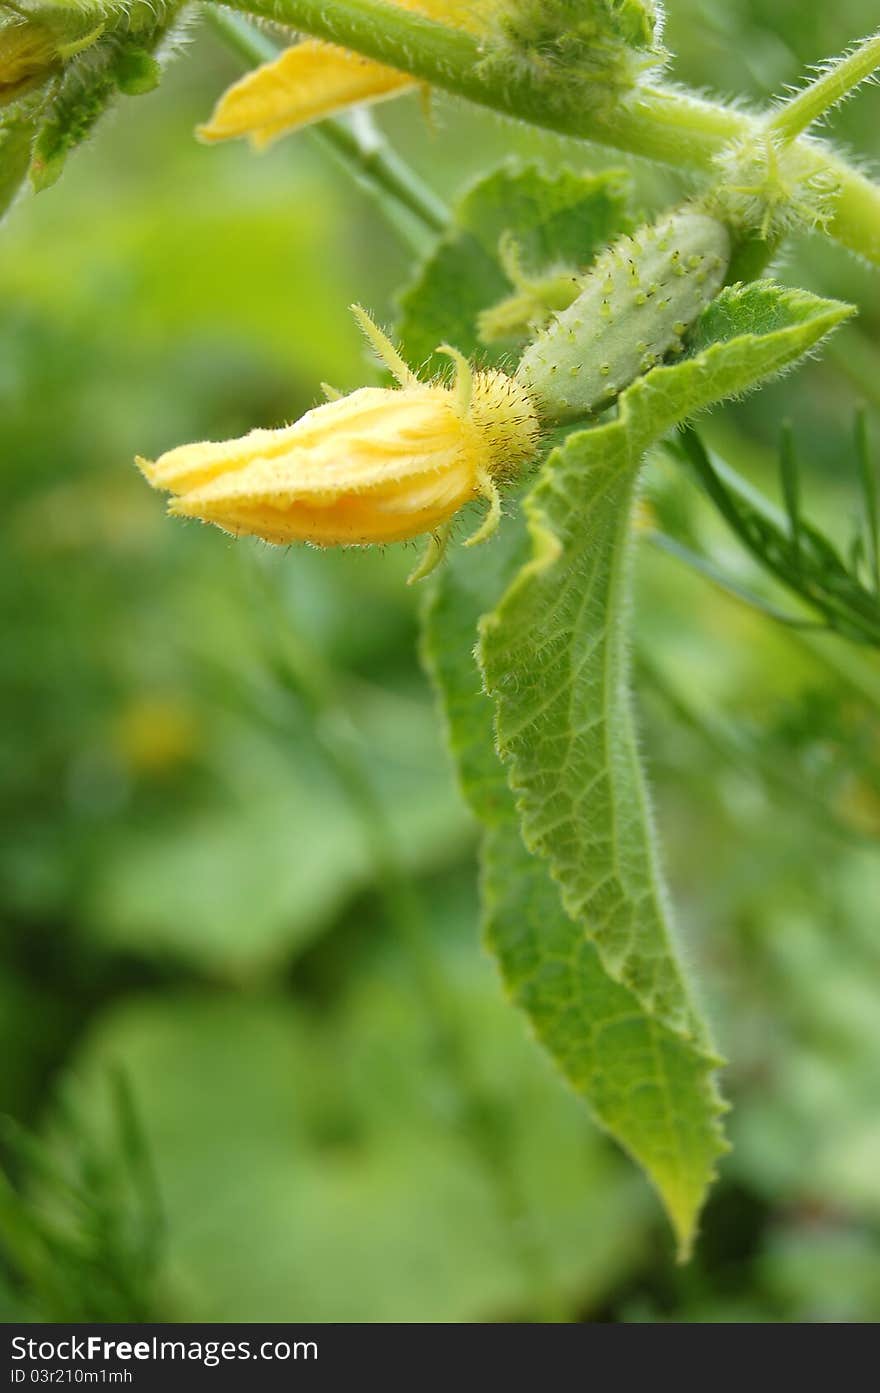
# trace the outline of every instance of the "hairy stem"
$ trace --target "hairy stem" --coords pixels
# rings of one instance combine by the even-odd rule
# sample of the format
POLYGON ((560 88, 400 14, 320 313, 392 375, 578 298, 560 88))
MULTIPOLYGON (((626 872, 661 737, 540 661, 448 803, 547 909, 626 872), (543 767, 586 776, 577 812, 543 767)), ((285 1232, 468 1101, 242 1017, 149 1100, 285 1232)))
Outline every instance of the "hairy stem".
POLYGON ((848 54, 828 66, 817 79, 782 105, 770 122, 770 131, 786 143, 799 135, 848 95, 880 66, 880 32, 862 42, 848 54))
MULTIPOLYGON (((485 65, 483 45, 471 34, 436 24, 415 13, 373 0, 233 0, 235 8, 288 24, 297 29, 354 50, 447 91, 532 124, 677 167, 708 173, 713 170, 715 158, 730 142, 756 138, 765 130, 766 118, 695 97, 674 87, 641 86, 609 111, 586 103, 577 84, 560 83, 556 74, 543 76, 525 66, 485 65)), ((880 265, 880 189, 821 143, 812 140, 801 145, 805 178, 818 173, 831 178, 836 195, 834 211, 826 232, 853 251, 880 265)))

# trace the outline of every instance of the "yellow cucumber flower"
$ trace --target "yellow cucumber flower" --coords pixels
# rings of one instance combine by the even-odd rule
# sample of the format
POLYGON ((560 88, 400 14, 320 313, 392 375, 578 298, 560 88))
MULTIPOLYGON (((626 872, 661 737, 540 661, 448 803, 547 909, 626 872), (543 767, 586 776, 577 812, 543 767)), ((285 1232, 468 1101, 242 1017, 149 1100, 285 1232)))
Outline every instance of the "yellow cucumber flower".
POLYGON ((411 579, 427 574, 443 553, 451 518, 467 503, 482 496, 490 503, 486 519, 466 545, 486 539, 497 527, 501 510, 498 483, 512 476, 536 451, 540 427, 530 397, 519 384, 496 369, 477 373, 460 353, 445 346, 440 350, 455 361, 455 381, 422 383, 364 311, 352 307, 365 333, 400 385, 396 388, 362 388, 313 409, 292 426, 273 430, 258 429, 235 441, 188 444, 174 449, 152 462, 137 460, 150 485, 171 492, 170 514, 200 519, 234 535, 253 535, 275 545, 303 541, 321 547, 381 544, 433 533, 425 558, 411 579))
MULTIPOLYGON (((248 73, 221 96, 208 122, 197 128, 197 136, 206 143, 247 136, 254 147, 260 150, 281 136, 360 104, 377 102, 400 94, 420 85, 415 77, 324 41, 307 38, 282 52, 279 56, 248 73)), ((392 4, 454 28, 480 32, 480 12, 495 0, 390 0, 392 4)))

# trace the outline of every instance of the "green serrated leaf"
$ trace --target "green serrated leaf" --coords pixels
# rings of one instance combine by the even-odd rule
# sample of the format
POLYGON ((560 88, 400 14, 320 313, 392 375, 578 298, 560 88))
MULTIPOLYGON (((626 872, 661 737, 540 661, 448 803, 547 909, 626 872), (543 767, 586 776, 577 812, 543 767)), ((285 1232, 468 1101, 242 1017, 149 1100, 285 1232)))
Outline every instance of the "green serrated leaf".
MULTIPOLYGON (((478 623, 528 560, 531 545, 522 514, 507 519, 494 545, 469 551, 454 548, 437 581, 426 613, 425 660, 441 693, 464 791, 486 831, 483 853, 484 932, 514 999, 527 1013, 538 1037, 604 1128, 633 1156, 655 1185, 670 1216, 682 1254, 688 1250, 699 1208, 724 1145, 718 1122, 721 1105, 713 1080, 715 1056, 652 1018, 629 988, 613 980, 581 925, 566 913, 546 862, 525 850, 513 795, 494 747, 492 702, 485 696, 472 652, 478 623)), ((504 170, 473 189, 460 208, 468 226, 445 239, 404 301, 403 335, 406 352, 416 360, 445 338, 472 352, 477 345, 475 317, 507 287, 495 257, 501 234, 510 231, 533 266, 563 261, 585 265, 626 225, 622 180, 552 179, 534 170, 504 170)))
POLYGON ((863 538, 857 534, 849 557, 845 560, 828 536, 801 517, 797 493, 796 466, 792 456, 786 461, 785 435, 783 439, 783 487, 788 516, 782 515, 727 465, 709 452, 693 426, 686 428, 672 445, 672 451, 684 462, 739 541, 765 571, 791 590, 806 605, 815 611, 820 624, 856 642, 880 646, 880 608, 876 594, 862 583, 860 573, 864 552, 863 538))
POLYGON ((493 612, 482 620, 480 655, 487 687, 497 703, 497 742, 517 798, 526 846, 547 860, 569 915, 583 924, 611 977, 629 988, 652 1017, 703 1049, 707 1040, 684 981, 670 931, 630 707, 626 621, 629 598, 628 534, 639 465, 647 447, 679 421, 725 396, 741 392, 801 356, 850 311, 847 306, 766 283, 726 289, 696 323, 691 357, 674 365, 657 368, 633 384, 620 399, 618 417, 607 424, 571 435, 550 457, 525 503, 532 553, 493 612))
MULTIPOLYGON (((798 357, 849 311, 845 307, 767 285, 725 290, 694 325, 689 353, 673 366, 656 368, 623 394, 617 420, 568 437, 550 458, 521 515, 507 519, 495 543, 469 552, 454 548, 434 587, 426 614, 424 656, 443 700, 463 789, 486 830, 483 858, 484 931, 512 994, 529 1017, 536 1035, 603 1125, 646 1171, 666 1206, 683 1256, 689 1250, 697 1216, 724 1145, 714 1073, 718 1063, 681 973, 668 925, 629 708, 625 638, 628 521, 640 458, 648 444, 682 418, 731 392, 739 392, 798 357), (471 652, 481 615, 482 657, 494 701, 487 694, 471 652), (496 751, 492 707, 496 707, 501 748, 510 762, 506 771, 496 751)), ((501 232, 511 232, 523 246, 536 228, 547 261, 563 253, 539 214, 544 176, 504 172, 472 191, 461 210, 471 225, 445 239, 404 301, 404 349, 415 362, 445 338, 474 353, 477 314, 497 299, 502 278, 495 254, 501 232)))
POLYGON ((479 314, 510 294, 511 286, 499 263, 498 248, 503 236, 513 233, 525 265, 534 271, 565 264, 584 270, 613 237, 633 226, 627 211, 630 185, 627 175, 617 170, 589 176, 566 171, 550 175, 535 167, 509 164, 483 178, 470 189, 457 206, 453 230, 443 238, 422 271, 415 287, 402 295, 400 330, 409 360, 416 365, 430 360, 436 371, 445 366, 443 358, 431 358, 439 343, 450 342, 467 355, 496 363, 510 357, 510 344, 493 345, 489 350, 478 340, 477 321, 479 314))
POLYGON ((726 290, 696 326, 700 352, 675 366, 655 369, 623 394, 617 419, 601 427, 574 433, 552 455, 525 502, 530 551, 496 608, 480 623, 483 673, 497 712, 496 739, 517 803, 525 845, 550 869, 569 919, 551 919, 552 897, 531 866, 517 873, 513 829, 490 835, 486 901, 495 924, 491 939, 540 1036, 613 1133, 626 1143, 659 1185, 684 1248, 721 1144, 716 1128, 719 1106, 712 1075, 716 1061, 681 967, 670 926, 630 707, 626 623, 629 601, 629 521, 640 461, 647 446, 678 420, 723 395, 742 390, 800 356, 849 311, 843 306, 767 285, 726 290), (625 1044, 606 1034, 601 1054, 595 1044, 597 1001, 605 1009, 618 991, 629 1002, 625 1030, 653 1043, 653 1099, 646 1094, 628 1117, 621 1109, 631 1064, 625 1044), (622 1091, 607 1101, 600 1092, 617 1084, 622 1091), (710 324, 728 335, 708 342, 710 324), (523 902, 534 927, 523 930, 523 902))
POLYGON ((582 927, 566 913, 546 863, 525 850, 514 799, 494 748, 492 703, 484 693, 471 648, 479 619, 520 568, 529 548, 522 518, 509 519, 499 540, 481 554, 456 548, 435 583, 425 614, 424 658, 442 698, 463 791, 486 829, 482 858, 484 933, 514 1000, 527 1013, 539 1039, 599 1122, 647 1173, 667 1209, 683 1257, 688 1252, 698 1211, 724 1146, 718 1121, 722 1106, 713 1081, 715 1058, 650 1016, 630 990, 612 979, 582 927))

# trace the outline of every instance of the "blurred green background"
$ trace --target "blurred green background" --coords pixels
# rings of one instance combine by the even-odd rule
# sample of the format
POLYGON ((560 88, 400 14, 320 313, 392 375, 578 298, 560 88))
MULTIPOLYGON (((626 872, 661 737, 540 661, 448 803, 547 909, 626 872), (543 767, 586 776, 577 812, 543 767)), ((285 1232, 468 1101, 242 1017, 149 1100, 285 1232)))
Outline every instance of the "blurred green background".
MULTIPOLYGON (((242 143, 205 149, 191 133, 240 66, 200 27, 156 93, 122 103, 52 190, 18 204, 0 233, 0 445, 7 495, 3 518, 3 927, 0 942, 0 1107, 9 1180, 0 1187, 0 1225, 7 1256, 0 1308, 6 1319, 357 1320, 865 1321, 880 1317, 880 665, 868 651, 778 628, 645 544, 640 555, 637 672, 644 738, 684 940, 725 1055, 732 1141, 692 1265, 678 1269, 658 1204, 632 1167, 596 1130, 532 1042, 479 945, 473 828, 457 794, 416 650, 418 595, 403 585, 414 552, 324 554, 232 542, 214 530, 168 521, 132 465, 133 455, 291 420, 315 402, 322 379, 347 390, 365 380, 366 362, 347 304, 358 298, 390 323, 412 252, 308 134, 254 157, 242 143), (504 1156, 501 1188, 467 1145, 468 1119, 425 999, 421 953, 393 928, 398 896, 414 894, 445 978, 444 995, 504 1156), (389 873, 363 801, 328 755, 340 740, 360 764, 408 883, 389 873), (302 674, 319 675, 321 695, 303 693, 302 674)), ((706 438, 774 499, 780 421, 791 417, 807 483, 807 512, 845 540, 856 505, 852 412, 864 393, 880 397, 878 276, 813 239, 788 254, 781 278, 859 302, 863 313, 823 361, 704 422, 706 438)), ((671 0, 667 36, 681 81, 761 100, 877 24, 874 0, 671 0)), ((508 154, 586 169, 621 161, 438 99, 432 131, 409 98, 380 109, 379 123, 444 197, 508 154)), ((649 503, 671 532, 700 538, 731 574, 755 583, 749 564, 667 458, 651 462, 649 503)), ((834 133, 865 156, 880 155, 877 91, 869 90, 834 117, 834 133)), ((635 172, 646 209, 678 197, 683 181, 643 166, 635 172)))

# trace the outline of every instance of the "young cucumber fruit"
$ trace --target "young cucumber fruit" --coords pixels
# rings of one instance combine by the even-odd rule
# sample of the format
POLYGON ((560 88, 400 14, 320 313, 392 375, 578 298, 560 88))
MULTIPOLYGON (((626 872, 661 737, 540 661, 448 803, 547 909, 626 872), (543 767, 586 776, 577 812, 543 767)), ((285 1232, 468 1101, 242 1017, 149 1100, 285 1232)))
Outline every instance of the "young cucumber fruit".
POLYGON ((684 210, 620 239, 597 259, 576 299, 545 328, 523 355, 515 376, 533 397, 544 419, 563 421, 595 412, 606 405, 638 376, 681 347, 683 334, 722 286, 730 256, 729 235, 724 224, 702 213, 684 210))

